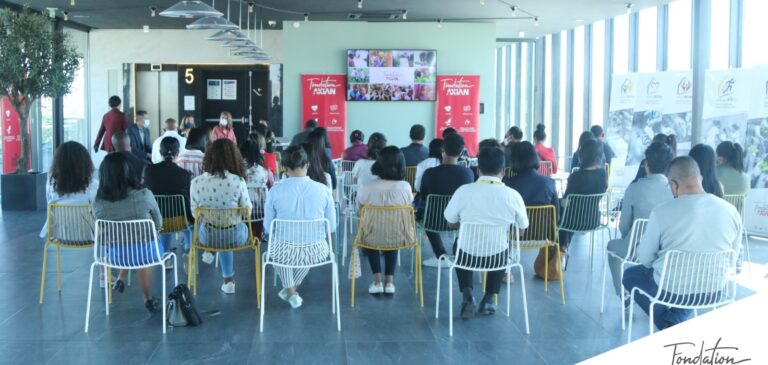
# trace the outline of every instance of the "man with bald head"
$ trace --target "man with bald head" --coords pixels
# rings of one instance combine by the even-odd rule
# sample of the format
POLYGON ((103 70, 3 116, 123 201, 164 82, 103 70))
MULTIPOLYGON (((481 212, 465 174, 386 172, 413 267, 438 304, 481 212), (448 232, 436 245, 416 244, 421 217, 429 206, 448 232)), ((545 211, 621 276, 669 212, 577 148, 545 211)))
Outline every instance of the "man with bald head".
MULTIPOLYGON (((647 228, 637 247, 639 265, 629 268, 624 272, 623 283, 625 289, 629 291, 636 287, 653 296, 659 291, 658 285, 663 267, 665 254, 670 251, 697 252, 720 252, 731 249, 738 252, 740 244, 741 221, 739 213, 733 206, 724 200, 705 192, 702 186, 702 178, 698 165, 691 157, 684 156, 673 159, 667 171, 670 189, 675 199, 657 206, 651 211, 647 228)), ((654 309, 654 323, 660 330, 685 321, 691 315, 691 310, 674 308, 658 305, 654 309)), ((694 288, 679 287, 680 292, 670 293, 678 295, 680 301, 693 294, 697 294, 694 288)), ((649 312, 649 301, 644 295, 637 295, 634 299, 645 312, 649 312)), ((688 272, 694 275, 698 272, 697 268, 691 268, 688 272)))
POLYGON ((133 176, 138 182, 143 183, 143 176, 144 168, 150 164, 148 160, 139 158, 134 154, 132 152, 130 135, 124 131, 120 131, 111 136, 111 142, 114 149, 114 153, 122 153, 125 155, 133 176))

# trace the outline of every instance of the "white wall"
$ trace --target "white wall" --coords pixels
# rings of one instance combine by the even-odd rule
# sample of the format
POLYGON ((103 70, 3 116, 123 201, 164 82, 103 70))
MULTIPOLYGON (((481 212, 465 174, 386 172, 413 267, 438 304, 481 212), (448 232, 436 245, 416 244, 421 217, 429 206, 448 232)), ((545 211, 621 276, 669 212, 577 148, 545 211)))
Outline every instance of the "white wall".
MULTIPOLYGON (((114 94, 122 95, 122 64, 127 63, 201 64, 246 64, 250 62, 241 58, 230 56, 225 48, 220 47, 218 42, 213 42, 205 39, 215 31, 181 30, 155 30, 145 33, 141 30, 91 30, 89 40, 89 88, 91 145, 99 128, 102 116, 108 110, 107 99, 114 94), (111 88, 108 74, 117 75, 116 82, 111 88)), ((282 63, 282 38, 281 31, 264 31, 264 50, 272 56, 271 63, 282 63)))

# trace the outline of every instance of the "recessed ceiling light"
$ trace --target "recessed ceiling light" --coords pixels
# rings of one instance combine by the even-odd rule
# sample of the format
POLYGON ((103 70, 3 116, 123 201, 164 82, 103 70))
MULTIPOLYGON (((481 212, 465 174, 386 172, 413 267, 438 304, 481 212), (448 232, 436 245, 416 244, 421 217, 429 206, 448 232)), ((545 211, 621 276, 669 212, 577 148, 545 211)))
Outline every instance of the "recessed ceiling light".
POLYGON ((582 23, 586 20, 582 19, 576 19, 575 21, 578 23, 582 23))
POLYGON ((524 38, 525 37, 525 33, 524 31, 520 31, 518 35, 520 38, 524 38))

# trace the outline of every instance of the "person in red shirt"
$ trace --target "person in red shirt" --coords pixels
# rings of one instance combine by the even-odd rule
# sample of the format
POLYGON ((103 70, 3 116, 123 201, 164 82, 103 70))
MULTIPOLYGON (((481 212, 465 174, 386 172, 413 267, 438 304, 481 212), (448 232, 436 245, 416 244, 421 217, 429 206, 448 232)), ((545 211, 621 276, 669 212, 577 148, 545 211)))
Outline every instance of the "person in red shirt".
POLYGON ((534 133, 535 148, 539 155, 541 161, 548 161, 552 163, 552 174, 557 173, 557 158, 554 149, 546 147, 543 143, 546 139, 545 125, 541 124, 538 124, 534 133))
POLYGON ((111 96, 108 102, 111 110, 103 116, 101 125, 94 144, 94 151, 97 152, 101 149, 107 152, 114 152, 114 147, 112 146, 111 139, 112 135, 118 132, 125 132, 129 125, 125 114, 120 111, 121 99, 117 96, 111 96))
POLYGON ((261 165, 263 167, 271 172, 275 178, 275 180, 279 180, 277 168, 277 160, 276 156, 273 152, 273 147, 270 142, 269 144, 263 135, 259 133, 253 133, 250 138, 256 142, 260 150, 260 152, 263 158, 261 165))

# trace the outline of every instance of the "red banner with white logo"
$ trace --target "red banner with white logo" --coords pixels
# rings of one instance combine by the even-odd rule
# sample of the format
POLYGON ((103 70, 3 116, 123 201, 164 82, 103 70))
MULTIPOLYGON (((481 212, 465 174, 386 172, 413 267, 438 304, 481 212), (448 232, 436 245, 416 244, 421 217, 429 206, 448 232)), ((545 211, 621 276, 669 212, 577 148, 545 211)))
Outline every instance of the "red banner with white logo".
POLYGON ((0 116, 2 119, 2 151, 3 173, 12 173, 16 171, 17 167, 17 161, 20 156, 21 150, 21 142, 19 124, 19 116, 11 104, 7 97, 3 97, 0 103, 0 116))
POLYGON ((322 75, 304 74, 302 78, 302 127, 307 120, 314 119, 318 121, 318 126, 326 128, 332 148, 332 158, 340 158, 345 148, 346 136, 346 102, 345 95, 346 75, 322 75))
POLYGON ((442 138, 443 131, 448 128, 454 128, 464 139, 466 148, 471 156, 476 156, 479 140, 480 76, 475 75, 465 76, 443 76, 437 75, 436 129, 436 138, 442 138))

